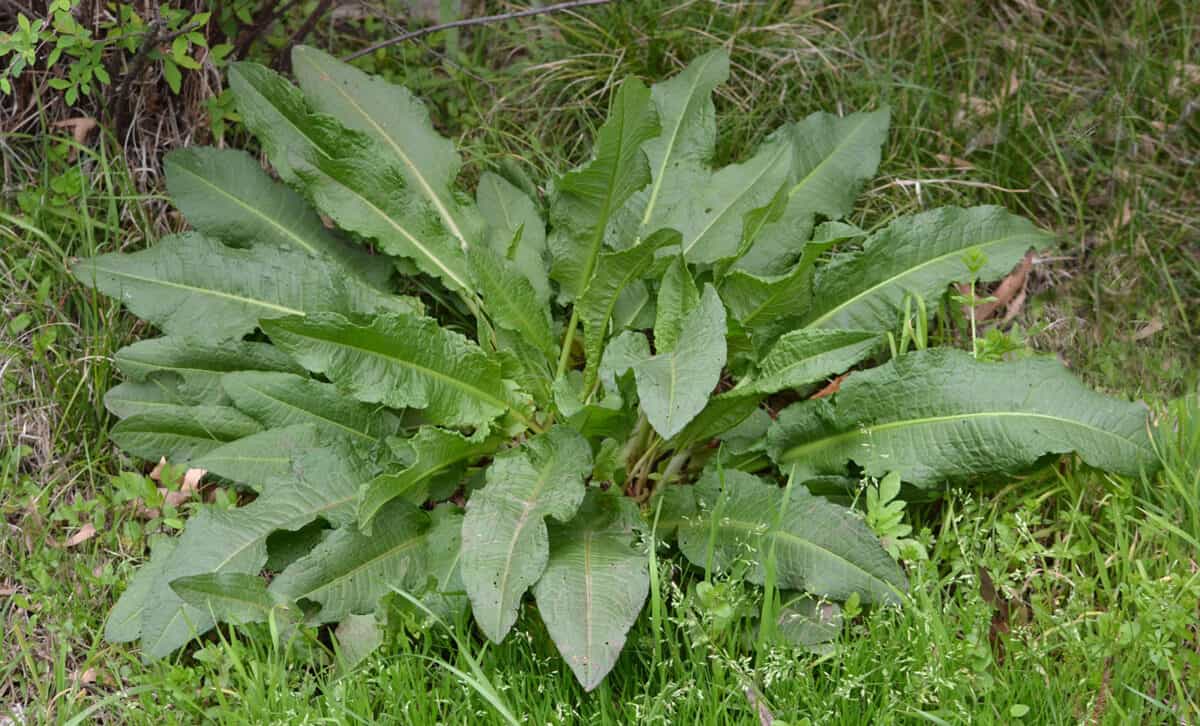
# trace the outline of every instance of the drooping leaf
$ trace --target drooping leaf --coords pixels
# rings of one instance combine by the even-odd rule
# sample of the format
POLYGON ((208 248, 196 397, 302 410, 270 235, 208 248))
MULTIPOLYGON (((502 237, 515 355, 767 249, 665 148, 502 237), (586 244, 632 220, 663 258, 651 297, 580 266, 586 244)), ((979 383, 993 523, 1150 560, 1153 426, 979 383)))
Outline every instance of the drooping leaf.
POLYGON ((679 550, 698 567, 708 567, 710 541, 712 545, 712 568, 726 572, 736 561, 748 559, 754 566, 745 574, 748 580, 759 585, 764 581, 766 564, 773 546, 778 586, 841 600, 857 592, 864 602, 895 602, 907 587, 905 576, 864 523, 849 510, 809 494, 804 487, 796 484, 788 494, 787 509, 783 512, 785 490, 745 472, 730 469, 720 473, 710 467, 692 489, 696 500, 697 516, 683 518, 678 527, 679 550))
POLYGON ((719 379, 726 357, 725 331, 726 327, 725 310, 715 290, 707 284, 698 306, 684 318, 680 331, 679 342, 673 351, 658 354, 636 365, 634 369, 641 406, 652 426, 663 438, 672 438, 703 410, 719 379))
POLYGON ((625 642, 626 635, 638 617, 649 591, 649 576, 646 554, 635 546, 635 528, 639 528, 640 518, 636 504, 628 498, 602 493, 592 488, 587 494, 576 518, 568 523, 552 525, 550 529, 550 554, 544 572, 533 589, 539 613, 560 653, 585 690, 592 691, 614 666, 625 642))
POLYGON ((225 374, 222 379, 222 386, 237 408, 270 429, 285 427, 295 424, 311 424, 326 436, 342 436, 359 445, 370 446, 400 429, 402 419, 380 406, 363 403, 341 395, 334 385, 287 373, 244 371, 225 374))
POLYGON ((141 629, 142 656, 149 660, 164 657, 211 627, 214 622, 209 612, 189 605, 169 587, 169 583, 181 577, 214 573, 258 574, 267 560, 267 537, 276 530, 297 530, 320 516, 338 526, 352 524, 358 485, 365 476, 362 463, 347 445, 313 450, 303 457, 289 477, 269 482, 260 497, 246 506, 231 510, 205 509, 191 518, 146 600, 141 629))
POLYGON ((291 601, 307 600, 321 605, 320 610, 309 618, 311 623, 335 622, 349 615, 373 612, 380 598, 394 587, 408 590, 425 582, 425 537, 429 524, 427 514, 407 501, 393 500, 379 511, 372 536, 363 535, 354 524, 342 527, 328 534, 309 554, 294 562, 273 580, 269 589, 273 596, 291 601))
POLYGON ((461 575, 462 530, 464 516, 463 511, 453 504, 443 504, 430 511, 431 523, 426 539, 426 570, 427 586, 421 599, 423 603, 444 620, 452 621, 470 607, 461 575))
POLYGON ((890 330, 895 327, 906 296, 915 294, 931 304, 952 283, 971 277, 963 256, 970 250, 979 250, 987 260, 978 273, 979 280, 995 280, 1007 274, 1029 249, 1049 244, 1053 237, 1026 220, 993 205, 969 208, 946 207, 896 220, 867 239, 861 252, 836 258, 832 263, 822 268, 815 282, 813 304, 804 321, 808 327, 890 330))
POLYGON ((659 127, 648 89, 634 77, 623 82, 615 96, 609 118, 598 132, 592 160, 560 178, 550 213, 554 231, 549 246, 553 260, 551 276, 561 284, 560 297, 567 301, 581 296, 591 280, 604 243, 606 231, 612 218, 631 195, 650 181, 650 169, 641 145, 658 134, 659 127))
POLYGON ((319 446, 318 428, 310 424, 297 424, 281 428, 273 428, 231 441, 211 450, 192 461, 192 467, 205 469, 208 473, 260 491, 266 481, 288 475, 293 469, 294 463, 305 453, 319 446))
POLYGON ((258 433, 262 428, 256 421, 234 408, 226 406, 168 406, 164 405, 150 411, 129 416, 114 426, 110 434, 113 441, 124 451, 134 456, 153 461, 165 456, 173 463, 182 463, 199 457, 232 441, 258 433))
POLYGON ((234 572, 221 572, 181 577, 172 581, 169 586, 188 605, 197 609, 210 612, 217 621, 238 624, 267 621, 273 609, 282 604, 268 592, 265 580, 253 574, 234 572))
POLYGON ((152 537, 150 541, 151 557, 134 575, 109 614, 105 622, 104 636, 107 641, 114 643, 132 642, 140 637, 143 614, 149 594, 160 585, 165 566, 170 559, 177 543, 175 538, 163 535, 152 537))
POLYGON ((225 373, 235 371, 270 371, 302 373, 303 369, 278 348, 264 343, 244 341, 228 341, 217 343, 192 338, 162 337, 135 342, 117 351, 113 361, 130 382, 146 383, 158 375, 178 376, 182 381, 179 388, 180 394, 190 403, 220 404, 227 401, 219 381, 225 373))
POLYGON ((755 374, 743 381, 726 395, 768 394, 813 383, 833 375, 844 372, 870 355, 882 345, 882 338, 878 332, 855 330, 798 329, 782 336, 759 363, 755 374))
POLYGON ((377 141, 380 148, 398 162, 407 186, 430 207, 463 250, 477 240, 479 223, 473 211, 463 207, 451 190, 462 164, 452 142, 435 132, 424 104, 406 89, 376 76, 371 76, 313 47, 296 46, 292 53, 294 70, 304 94, 316 110, 334 117, 347 127, 367 134, 377 141))
POLYGON ((495 449, 499 442, 477 436, 467 437, 459 433, 431 426, 423 426, 406 442, 411 449, 413 458, 409 465, 397 472, 386 471, 363 485, 358 508, 359 528, 369 534, 372 530, 372 521, 381 508, 394 498, 401 497, 414 504, 422 504, 428 496, 428 483, 435 477, 474 458, 485 455, 495 449))
POLYGON ((494 642, 501 642, 516 620, 521 597, 541 576, 548 558, 548 538, 545 520, 548 515, 564 523, 573 516, 584 496, 583 478, 591 472, 591 452, 585 440, 572 429, 559 426, 526 442, 523 447, 497 456, 487 471, 487 485, 472 494, 463 524, 462 578, 473 607, 474 616, 484 634, 494 642))
POLYGON ((266 570, 277 573, 281 572, 297 560, 309 554, 332 530, 324 520, 317 519, 295 530, 279 529, 269 535, 266 541, 268 558, 264 566, 266 570))
POLYGON ((1089 390, 1055 360, 1043 358, 997 363, 975 361, 968 353, 951 349, 931 349, 907 354, 880 367, 850 375, 832 398, 801 402, 784 410, 770 434, 770 455, 784 467, 795 466, 798 478, 832 475, 846 476, 852 463, 865 476, 880 477, 893 471, 915 486, 929 488, 949 482, 969 482, 980 477, 1011 475, 1028 470, 1046 455, 1075 452, 1090 465, 1128 475, 1157 467, 1147 432, 1147 411, 1143 405, 1115 400, 1089 390))
POLYGON ((600 256, 592 280, 577 303, 577 309, 584 328, 584 344, 587 362, 585 373, 585 386, 591 388, 595 383, 605 339, 620 295, 632 283, 647 275, 656 253, 661 248, 679 244, 679 234, 672 230, 661 230, 636 246, 621 251, 604 253, 600 256))
POLYGON ((313 373, 321 373, 358 400, 400 408, 420 408, 431 423, 452 426, 482 426, 512 407, 500 374, 500 363, 462 335, 440 327, 433 319, 402 314, 377 315, 368 323, 353 322, 335 313, 266 321, 263 327, 275 343, 313 373))
POLYGON ((340 667, 345 671, 354 668, 382 644, 384 633, 375 614, 364 614, 362 615, 349 615, 341 621, 335 631, 337 642, 340 667))
POLYGON ((838 604, 831 602, 824 602, 809 595, 799 595, 785 599, 777 618, 775 628, 775 635, 784 642, 820 654, 831 652, 833 648, 833 643, 842 631, 843 623, 842 611, 838 604))
POLYGON ((391 266, 383 257, 373 257, 341 240, 323 225, 319 217, 297 193, 270 178, 253 158, 239 150, 204 147, 190 147, 170 152, 163 162, 168 191, 176 205, 195 229, 207 237, 240 247, 260 246, 296 248, 314 256, 327 258, 375 285, 381 285, 390 275, 391 266))
POLYGON ((552 329, 548 298, 539 297, 532 284, 508 260, 485 247, 480 246, 472 249, 467 257, 472 279, 486 306, 491 319, 495 325, 519 334, 527 342, 541 352, 550 360, 554 359, 557 352, 552 329))
POLYGON ((533 200, 523 191, 499 175, 492 172, 484 172, 480 178, 476 193, 476 203, 489 228, 489 244, 493 250, 510 260, 532 285, 539 301, 548 302, 551 298, 545 224, 533 200))
POLYGON ((232 248, 190 232, 165 238, 151 248, 130 254, 112 253, 78 261, 71 270, 81 282, 122 301, 135 315, 156 325, 170 336, 193 336, 211 340, 240 337, 256 329, 259 320, 322 311, 367 313, 387 309, 411 309, 415 307, 402 298, 383 294, 345 275, 341 268, 301 251, 273 248, 268 250, 232 248))
POLYGON ((659 353, 672 351, 679 337, 683 321, 687 314, 699 304, 700 293, 682 258, 677 258, 668 269, 661 282, 658 293, 654 331, 655 349, 659 353))

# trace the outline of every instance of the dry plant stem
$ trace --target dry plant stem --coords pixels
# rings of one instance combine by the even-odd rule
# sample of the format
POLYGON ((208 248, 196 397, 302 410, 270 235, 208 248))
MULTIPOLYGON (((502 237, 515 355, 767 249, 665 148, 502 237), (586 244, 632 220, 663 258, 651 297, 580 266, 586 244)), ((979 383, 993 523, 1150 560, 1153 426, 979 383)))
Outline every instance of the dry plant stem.
POLYGON ((343 57, 343 61, 349 61, 369 54, 377 50, 395 45, 411 39, 442 30, 479 25, 548 13, 608 3, 613 0, 574 0, 538 8, 532 8, 527 10, 459 20, 427 27, 406 33, 372 45, 343 57))

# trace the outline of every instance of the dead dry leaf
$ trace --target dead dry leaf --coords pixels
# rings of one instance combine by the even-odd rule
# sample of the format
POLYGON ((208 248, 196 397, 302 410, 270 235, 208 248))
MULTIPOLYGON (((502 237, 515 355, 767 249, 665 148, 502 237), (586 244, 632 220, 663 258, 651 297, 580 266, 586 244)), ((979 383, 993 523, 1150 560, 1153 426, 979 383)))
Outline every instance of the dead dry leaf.
POLYGON ((1154 335, 1163 330, 1165 326, 1160 319, 1155 318, 1137 330, 1133 336, 1133 341, 1142 341, 1154 335))
POLYGON ((97 679, 97 674, 95 668, 89 668, 80 673, 77 670, 74 676, 76 682, 81 685, 90 685, 95 683, 97 679))
POLYGON ((823 398, 832 395, 840 390, 840 385, 849 375, 849 373, 840 375, 824 387, 812 395, 809 399, 814 399, 823 398))
POLYGON ((149 478, 154 481, 161 481, 161 476, 163 471, 167 465, 167 461, 165 457, 161 457, 159 462, 155 466, 149 474, 149 478))
POLYGON ((81 144, 85 143, 88 136, 92 130, 96 128, 97 122, 95 118, 83 116, 64 119, 54 122, 53 126, 57 128, 70 128, 74 139, 77 143, 81 144))
POLYGON ((0 597, 9 597, 15 594, 19 590, 18 586, 14 585, 5 585, 0 587, 0 597))
POLYGON ((95 526, 90 522, 83 525, 76 533, 66 540, 64 546, 69 548, 74 547, 94 537, 97 533, 95 526))
MULTIPOLYGON (((1006 310, 1004 320, 1010 320, 1018 314, 1025 300, 1024 293, 1029 274, 1033 268, 1034 252, 1029 252, 1010 274, 1005 277, 990 295, 994 300, 982 303, 975 307, 975 318, 978 323, 993 319, 1001 309, 1006 310)), ((960 286, 960 292, 965 295, 970 294, 970 285, 960 286)), ((964 306, 964 314, 970 310, 964 306)))

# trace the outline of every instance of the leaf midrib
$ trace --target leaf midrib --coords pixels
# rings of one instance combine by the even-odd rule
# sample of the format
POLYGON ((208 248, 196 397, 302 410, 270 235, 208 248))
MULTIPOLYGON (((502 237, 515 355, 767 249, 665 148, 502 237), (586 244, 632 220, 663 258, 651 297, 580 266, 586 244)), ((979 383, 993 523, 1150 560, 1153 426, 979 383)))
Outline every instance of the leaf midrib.
MULTIPOLYGON (((847 299, 811 321, 805 324, 805 328, 819 327, 836 314, 879 289, 911 275, 924 268, 941 262, 956 255, 960 256, 970 249, 990 247, 1027 237, 1031 238, 1029 245, 1034 246, 1033 238, 1039 234, 1036 230, 1031 232, 1023 232, 1009 235, 984 242, 968 245, 929 259, 911 267, 907 267, 900 273, 890 276, 847 299)), ((855 259, 866 259, 864 256, 855 259)))
POLYGON ((1046 420, 1079 428, 1114 439, 1124 445, 1140 449, 1147 455, 1153 455, 1152 451, 1146 450, 1133 441, 1118 434, 1077 420, 1042 413, 1015 411, 986 411, 968 413, 907 419, 868 426, 857 427, 852 430, 816 440, 790 448, 783 454, 783 461, 792 463, 809 452, 830 446, 844 440, 859 436, 868 436, 881 431, 979 418, 1025 418, 1046 420))
POLYGON ((845 148, 846 144, 858 134, 874 114, 869 113, 862 115, 861 120, 842 140, 835 144, 833 149, 789 191, 789 198, 794 195, 804 186, 809 183, 816 174, 828 163, 845 148))
POLYGON ((378 438, 358 429, 356 429, 341 422, 321 415, 314 411, 304 408, 284 399, 269 394, 265 391, 248 384, 243 384, 246 390, 256 394, 269 401, 273 401, 293 410, 303 413, 315 419, 329 423, 350 433, 376 443, 378 438))
POLYGON ((113 269, 94 264, 92 269, 116 277, 124 278, 154 285, 177 288, 195 293, 228 299, 239 303, 261 307, 279 312, 288 315, 304 316, 306 313, 302 310, 290 308, 285 306, 208 288, 203 288, 162 279, 153 278, 113 269))
POLYGON ((691 242, 683 246, 683 254, 686 255, 709 231, 717 222, 725 217, 736 202, 740 201, 775 165, 788 149, 788 144, 779 143, 776 154, 762 169, 752 180, 745 185, 740 193, 732 197, 729 203, 725 205, 719 213, 713 217, 707 225, 693 238, 691 242))
POLYGON ((298 598, 309 598, 319 592, 326 590, 366 569, 381 560, 390 558, 422 544, 427 534, 422 532, 402 541, 395 545, 386 549, 329 579, 299 595, 298 598))
POLYGON ((526 525, 531 519, 534 511, 539 503, 538 500, 557 462, 557 456, 551 456, 542 469, 528 498, 523 500, 523 509, 514 526, 513 533, 508 546, 504 560, 505 564, 498 587, 502 607, 497 610, 496 632, 499 632, 500 619, 510 607, 506 594, 507 582, 512 571, 513 555, 518 540, 526 525))

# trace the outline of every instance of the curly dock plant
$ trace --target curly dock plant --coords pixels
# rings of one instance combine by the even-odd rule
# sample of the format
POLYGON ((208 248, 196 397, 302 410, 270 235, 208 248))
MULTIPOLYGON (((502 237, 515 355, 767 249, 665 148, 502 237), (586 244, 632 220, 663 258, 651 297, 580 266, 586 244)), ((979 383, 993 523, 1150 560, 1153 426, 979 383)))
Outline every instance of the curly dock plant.
POLYGON ((126 380, 107 394, 116 445, 135 457, 186 464, 244 492, 241 507, 199 509, 178 538, 161 538, 107 620, 107 639, 139 642, 146 658, 165 657, 220 621, 324 624, 387 610, 399 588, 443 615, 468 608, 482 634, 498 644, 511 631, 529 594, 563 658, 585 689, 595 688, 614 665, 648 595, 651 539, 666 540, 690 565, 767 584, 768 596, 881 603, 904 601, 906 575, 847 502, 862 478, 899 474, 909 496, 930 496, 945 486, 1019 474, 1070 451, 1092 466, 1129 474, 1155 466, 1144 407, 1092 393, 1052 358, 985 363, 964 350, 888 345, 906 322, 946 303, 951 282, 1002 278, 1028 251, 1052 240, 1032 224, 997 207, 938 208, 864 230, 844 221, 878 164, 889 121, 887 109, 841 117, 819 113, 776 130, 747 161, 713 169, 716 129, 712 91, 730 72, 724 51, 701 56, 678 76, 649 88, 633 77, 619 85, 589 161, 548 183, 545 198, 524 178, 485 171, 473 196, 456 186, 462 162, 452 143, 434 132, 424 105, 405 90, 303 46, 293 54, 298 87, 263 66, 240 63, 229 74, 242 119, 259 139, 279 182, 243 151, 191 147, 166 158, 168 190, 194 231, 168 237, 146 250, 79 261, 77 279, 117 299, 163 334, 119 350, 115 361, 126 380), (852 371, 832 396, 811 397, 828 378, 852 371))

